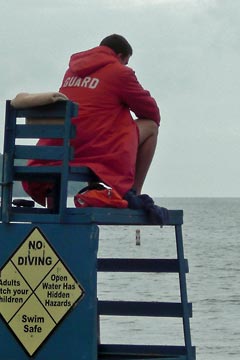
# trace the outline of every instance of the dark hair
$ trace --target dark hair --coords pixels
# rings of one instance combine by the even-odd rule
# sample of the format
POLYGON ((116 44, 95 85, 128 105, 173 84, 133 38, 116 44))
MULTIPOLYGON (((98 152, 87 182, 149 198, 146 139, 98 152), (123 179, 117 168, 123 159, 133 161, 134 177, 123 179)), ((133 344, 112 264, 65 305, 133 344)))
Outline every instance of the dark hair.
POLYGON ((131 45, 128 42, 123 36, 117 34, 113 34, 106 37, 101 41, 100 45, 103 45, 108 47, 112 49, 116 54, 120 54, 120 53, 124 56, 131 56, 133 52, 131 45))

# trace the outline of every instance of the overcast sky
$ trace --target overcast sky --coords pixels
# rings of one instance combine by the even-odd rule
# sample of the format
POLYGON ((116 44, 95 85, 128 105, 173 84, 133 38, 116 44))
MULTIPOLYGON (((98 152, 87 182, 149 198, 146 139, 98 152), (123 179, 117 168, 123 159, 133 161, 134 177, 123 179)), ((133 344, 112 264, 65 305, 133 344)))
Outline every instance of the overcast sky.
POLYGON ((126 37, 132 45, 134 52, 129 64, 135 71, 144 88, 148 89, 157 101, 161 111, 162 119, 157 150, 144 189, 149 195, 161 197, 240 196, 239 180, 240 176, 240 97, 240 0, 40 0, 0 0, 0 61, 1 77, 0 96, 1 132, 0 146, 2 150, 5 100, 13 98, 19 92, 34 92, 57 91, 68 64, 69 56, 73 53, 96 46, 103 37, 112 33, 119 33, 126 37))

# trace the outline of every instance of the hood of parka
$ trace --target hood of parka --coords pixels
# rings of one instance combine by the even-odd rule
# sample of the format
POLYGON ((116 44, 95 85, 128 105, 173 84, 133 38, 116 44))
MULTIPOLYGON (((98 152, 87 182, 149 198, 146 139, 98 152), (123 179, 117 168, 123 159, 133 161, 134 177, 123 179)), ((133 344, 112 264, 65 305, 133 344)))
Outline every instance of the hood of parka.
POLYGON ((87 76, 104 67, 107 65, 119 62, 117 56, 113 50, 108 47, 104 46, 99 46, 92 49, 74 54, 70 57, 69 67, 72 72, 77 75, 81 77, 87 76))

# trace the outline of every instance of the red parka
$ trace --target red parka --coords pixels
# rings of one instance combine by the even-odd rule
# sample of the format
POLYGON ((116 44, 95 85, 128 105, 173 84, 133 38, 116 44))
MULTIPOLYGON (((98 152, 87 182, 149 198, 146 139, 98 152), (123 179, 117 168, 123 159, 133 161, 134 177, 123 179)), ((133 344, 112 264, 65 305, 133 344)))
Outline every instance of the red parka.
MULTIPOLYGON (((138 81, 133 70, 127 66, 121 64, 114 51, 104 45, 72 55, 70 60, 69 67, 65 74, 59 91, 64 94, 71 100, 79 104, 79 114, 72 121, 76 126, 77 132, 76 137, 72 142, 74 149, 74 159, 70 164, 76 166, 86 166, 92 169, 99 177, 105 183, 118 191, 120 195, 124 195, 133 185, 135 173, 135 167, 138 144, 138 130, 136 124, 131 115, 131 110, 138 118, 154 120, 159 126, 160 120, 160 114, 157 104, 148 91, 144 90, 138 81)), ((59 140, 47 139, 39 139, 38 145, 52 144, 57 144, 59 140)), ((29 161, 29 165, 42 165, 38 160, 29 161)))

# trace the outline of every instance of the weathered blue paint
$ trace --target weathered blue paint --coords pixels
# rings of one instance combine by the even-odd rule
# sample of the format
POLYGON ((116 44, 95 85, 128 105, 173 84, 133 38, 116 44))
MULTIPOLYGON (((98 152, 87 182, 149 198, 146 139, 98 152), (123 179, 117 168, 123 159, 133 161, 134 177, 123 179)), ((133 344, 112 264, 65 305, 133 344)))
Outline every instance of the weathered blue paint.
MULTIPOLYGON (((96 285, 96 268, 98 241, 98 229, 96 225, 79 225, 75 224, 70 226, 66 224, 41 224, 39 228, 56 252, 58 257, 80 284, 84 291, 84 296, 79 301, 54 328, 52 332, 43 342, 31 357, 25 349, 21 342, 8 326, 8 323, 1 319, 0 328, 0 348, 1 358, 5 360, 22 360, 34 358, 39 360, 54 359, 97 359, 97 308, 96 285)), ((6 224, 2 223, 0 226, 0 234, 1 238, 0 245, 0 267, 4 269, 4 266, 31 231, 37 224, 18 224, 12 223, 6 224)), ((19 320, 19 327, 25 325, 19 320)), ((32 271, 34 274, 34 266, 32 266, 32 271)), ((3 308, 3 302, 0 309, 3 308)))
MULTIPOLYGON (((49 358, 63 360, 137 359, 195 360, 195 348, 191 345, 190 323, 189 319, 192 315, 192 308, 187 298, 186 275, 188 271, 188 262, 184 257, 182 233, 183 215, 183 210, 169 210, 169 221, 162 226, 173 226, 175 230, 175 235, 177 254, 176 259, 97 259, 98 237, 98 225, 152 225, 144 212, 140 210, 96 208, 76 209, 67 207, 67 185, 69 180, 86 181, 95 177, 88 168, 69 167, 68 162, 72 155, 69 145, 69 139, 74 136, 74 129, 71 125, 71 119, 77 112, 77 106, 69 101, 30 109, 13 109, 8 100, 6 114, 2 193, 1 219, 0 230, 0 267, 2 268, 24 239, 33 228, 38 227, 44 234, 66 266, 82 285, 85 292, 84 298, 73 308, 36 352, 33 358, 40 360, 49 358), (97 271, 118 272, 139 272, 170 273, 174 272, 179 274, 180 297, 180 303, 143 302, 139 300, 135 302, 119 301, 105 301, 97 300, 97 292, 96 283, 97 271), (184 345, 179 346, 153 345, 98 344, 99 337, 97 319, 102 314, 114 316, 182 317, 184 345), (56 184, 58 201, 54 210, 33 208, 19 208, 12 206, 12 190, 14 182, 25 179, 40 179, 52 179, 56 184), (63 137, 63 147, 50 149, 45 147, 41 150, 28 146, 15 146, 16 138, 35 138, 48 136, 55 137, 63 137), (54 167, 31 167, 15 165, 14 159, 29 158, 29 152, 32 157, 41 156, 62 159, 62 166, 54 167), (37 118, 64 118, 63 125, 53 125, 46 133, 46 125, 20 125, 15 122, 18 117, 37 118)), ((15 359, 19 360, 31 358, 12 334, 6 325, 1 320, 0 329, 0 352, 4 360, 15 359)))

